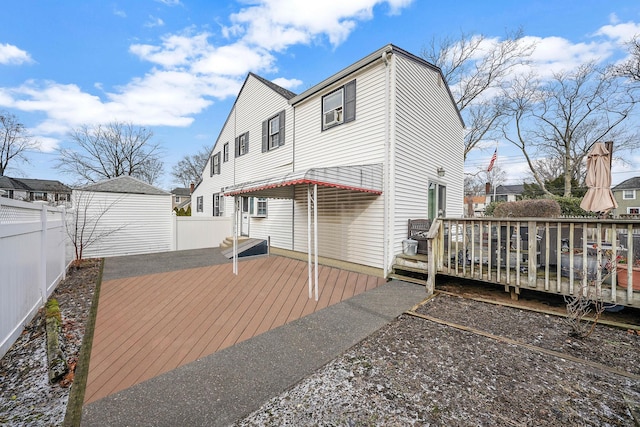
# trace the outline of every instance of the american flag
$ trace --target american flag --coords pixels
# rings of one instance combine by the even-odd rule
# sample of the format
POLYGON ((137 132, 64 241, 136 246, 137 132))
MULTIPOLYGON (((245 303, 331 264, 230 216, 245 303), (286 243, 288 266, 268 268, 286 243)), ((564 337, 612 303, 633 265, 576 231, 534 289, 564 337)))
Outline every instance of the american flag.
POLYGON ((493 169, 495 162, 497 159, 497 147, 491 158, 489 165, 487 169, 487 172, 489 172, 493 169))

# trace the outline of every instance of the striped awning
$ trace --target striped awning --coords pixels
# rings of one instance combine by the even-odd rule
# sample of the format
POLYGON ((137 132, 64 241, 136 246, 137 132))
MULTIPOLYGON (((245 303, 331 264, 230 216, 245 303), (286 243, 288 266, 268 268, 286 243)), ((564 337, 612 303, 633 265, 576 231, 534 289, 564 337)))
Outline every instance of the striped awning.
POLYGON ((285 198, 290 199, 294 198, 295 185, 303 185, 316 184, 323 187, 331 187, 351 191, 378 194, 382 194, 382 164, 374 164, 370 165, 341 166, 322 168, 313 168, 302 171, 289 173, 285 175, 230 186, 222 189, 225 196, 234 196, 241 195, 270 198, 285 198))

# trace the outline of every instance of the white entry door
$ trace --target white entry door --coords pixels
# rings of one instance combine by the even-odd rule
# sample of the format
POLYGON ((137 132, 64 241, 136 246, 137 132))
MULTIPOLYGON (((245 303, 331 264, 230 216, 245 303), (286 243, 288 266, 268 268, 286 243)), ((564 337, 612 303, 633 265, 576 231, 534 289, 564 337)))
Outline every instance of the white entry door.
POLYGON ((249 237, 249 228, 250 216, 249 209, 250 197, 242 197, 241 204, 241 220, 240 235, 249 237))

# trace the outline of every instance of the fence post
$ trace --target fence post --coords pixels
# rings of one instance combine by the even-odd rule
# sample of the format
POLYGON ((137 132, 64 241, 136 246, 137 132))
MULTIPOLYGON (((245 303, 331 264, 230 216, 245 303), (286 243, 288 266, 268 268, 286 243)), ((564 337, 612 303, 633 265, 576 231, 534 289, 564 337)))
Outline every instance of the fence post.
POLYGON ((41 236, 40 243, 40 284, 42 299, 42 304, 46 303, 47 299, 47 207, 45 204, 41 204, 40 217, 41 236))
POLYGON ((60 213, 62 222, 61 227, 61 237, 60 241, 62 242, 62 254, 60 264, 62 275, 62 280, 66 279, 66 259, 67 245, 66 212, 66 207, 63 205, 60 213))

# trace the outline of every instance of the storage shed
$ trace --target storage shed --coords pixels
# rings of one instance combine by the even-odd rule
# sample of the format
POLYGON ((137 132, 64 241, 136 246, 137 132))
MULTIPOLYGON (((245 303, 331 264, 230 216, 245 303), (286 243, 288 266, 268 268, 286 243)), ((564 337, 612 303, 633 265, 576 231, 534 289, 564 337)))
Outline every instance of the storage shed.
POLYGON ((168 251, 172 249, 173 228, 172 213, 172 198, 170 193, 129 176, 121 176, 72 190, 72 206, 67 225, 69 234, 77 243, 82 245, 82 258, 117 256, 168 251))

